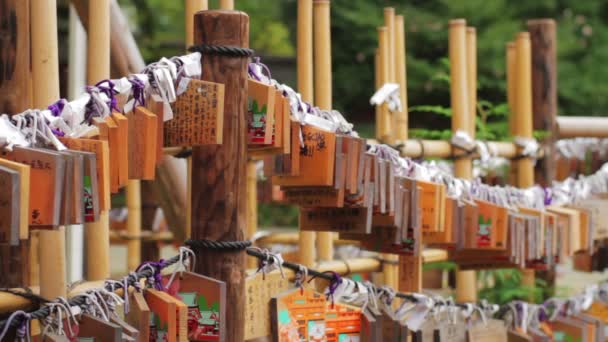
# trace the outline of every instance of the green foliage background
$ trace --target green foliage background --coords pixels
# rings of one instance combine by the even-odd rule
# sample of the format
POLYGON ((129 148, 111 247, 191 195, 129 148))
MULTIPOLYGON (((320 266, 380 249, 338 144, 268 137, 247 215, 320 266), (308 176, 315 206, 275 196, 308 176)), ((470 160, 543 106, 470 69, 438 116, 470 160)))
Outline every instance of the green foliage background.
MULTIPOLYGON (((334 106, 348 115, 351 120, 363 123, 373 121, 373 112, 368 100, 373 91, 373 57, 377 42, 376 27, 383 23, 383 6, 395 6, 397 13, 403 13, 406 17, 408 93, 410 106, 434 106, 449 107, 449 88, 447 82, 442 82, 437 72, 446 68, 448 21, 453 18, 466 18, 469 25, 476 26, 478 34, 479 97, 491 105, 505 103, 505 45, 517 32, 525 29, 526 20, 536 18, 555 18, 558 23, 558 35, 559 115, 601 115, 608 104, 607 87, 604 81, 608 76, 608 69, 601 66, 608 60, 608 21, 602 20, 608 16, 608 2, 600 0, 538 0, 534 1, 480 0, 420 0, 400 1, 378 0, 332 0, 331 7, 334 106)), ((128 13, 140 47, 147 61, 183 52, 184 25, 183 20, 183 1, 149 0, 118 0, 128 13)), ((259 55, 295 56, 297 0, 235 0, 237 8, 248 13, 251 21, 251 45, 259 55)), ((434 127, 438 131, 449 128, 449 120, 437 115, 425 115, 424 107, 410 114, 410 128, 434 127)), ((217 8, 217 0, 210 0, 210 8, 217 8)), ((441 138, 441 132, 434 134, 441 138)))

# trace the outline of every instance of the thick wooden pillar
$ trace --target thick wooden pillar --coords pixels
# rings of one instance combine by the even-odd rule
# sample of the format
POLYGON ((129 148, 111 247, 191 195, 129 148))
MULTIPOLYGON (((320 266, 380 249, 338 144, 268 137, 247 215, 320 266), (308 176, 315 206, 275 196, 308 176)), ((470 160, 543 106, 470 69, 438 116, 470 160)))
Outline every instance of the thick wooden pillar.
MULTIPOLYGON (((315 103, 319 108, 327 110, 332 109, 332 79, 331 56, 330 6, 330 0, 313 0, 314 24, 313 30, 314 36, 314 81, 315 103)), ((333 232, 319 232, 317 235, 317 242, 318 256, 320 261, 329 261, 333 259, 333 232)))
MULTIPOLYGON (((452 131, 454 133, 460 130, 470 133, 470 129, 471 121, 469 117, 471 113, 469 109, 471 99, 469 98, 468 93, 470 85, 467 80, 467 44, 466 21, 463 19, 450 20, 449 27, 449 52, 451 79, 451 105, 453 113, 452 122, 452 131)), ((476 276, 474 271, 457 271, 456 276, 456 302, 475 302, 477 298, 476 285, 476 276)), ((462 158, 454 161, 455 169, 455 176, 460 178, 469 179, 472 177, 472 163, 470 158, 462 158)), ((457 153, 463 153, 458 150, 457 153)))
POLYGON ((550 185, 555 177, 556 164, 554 143, 557 138, 557 56, 556 22, 552 19, 537 19, 528 21, 528 29, 530 33, 532 61, 532 102, 533 124, 534 130, 543 130, 550 134, 543 141, 547 152, 545 156, 537 165, 536 182, 544 186, 550 185))
MULTIPOLYGON (((15 114, 32 107, 31 71, 30 66, 30 0, 0 0, 0 21, 13 24, 0 27, 0 36, 5 36, 3 51, 0 55, 0 113, 15 114)), ((19 246, 0 245, 0 274, 6 275, 0 278, 0 287, 16 287, 26 285, 32 285, 30 275, 28 271, 28 256, 30 252, 29 241, 21 241, 19 246)), ((30 260, 31 264, 37 265, 37 260, 30 260)))
MULTIPOLYGON (((192 238, 222 241, 243 241, 246 218, 246 170, 247 156, 246 135, 247 75, 248 58, 217 55, 204 55, 202 66, 202 79, 225 84, 223 141, 222 145, 193 147, 192 162, 192 238)), ((232 252, 207 250, 202 250, 197 253, 196 272, 225 281, 227 289, 227 319, 226 341, 243 341, 244 334, 245 276, 245 251, 232 252)), ((243 47, 247 48, 249 44, 249 17, 242 11, 210 10, 197 13, 194 18, 194 44, 243 47)))
MULTIPOLYGON (((303 100, 310 103, 314 103, 313 98, 313 11, 312 0, 298 0, 297 39, 297 84, 298 90, 303 100)), ((306 267, 313 267, 315 263, 316 252, 315 249, 315 243, 316 233, 313 231, 300 231, 299 236, 299 262, 306 267)))
MULTIPOLYGON (((545 157, 537 162, 535 176, 535 182, 543 186, 550 185, 555 180, 557 164, 555 153, 555 142, 558 138, 557 121, 557 53, 556 22, 552 19, 538 19, 528 21, 528 30, 530 34, 532 54, 532 103, 533 129, 546 131, 548 135, 542 142, 545 149, 545 157)), ((555 269, 544 272, 538 272, 538 276, 543 278, 549 286, 554 287, 555 283, 555 269)), ((533 276, 531 286, 535 285, 533 276)))

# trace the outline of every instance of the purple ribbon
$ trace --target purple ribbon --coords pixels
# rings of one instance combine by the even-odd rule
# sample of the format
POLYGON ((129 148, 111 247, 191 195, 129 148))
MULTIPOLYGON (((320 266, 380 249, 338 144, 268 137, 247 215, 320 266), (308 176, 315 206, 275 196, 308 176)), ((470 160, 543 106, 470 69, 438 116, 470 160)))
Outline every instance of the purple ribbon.
POLYGON ((256 70, 254 66, 257 65, 261 66, 267 72, 269 81, 271 78, 272 80, 270 71, 268 67, 264 64, 260 62, 260 57, 255 57, 253 63, 249 63, 248 68, 248 72, 251 77, 258 81, 262 81, 261 77, 259 77, 256 70))
MULTIPOLYGON (((52 115, 55 117, 59 117, 61 114, 64 108, 67 101, 65 99, 61 99, 48 106, 47 109, 51 111, 52 115)), ((57 129, 51 129, 52 133, 57 136, 61 137, 65 136, 65 133, 57 129)))
POLYGON ((334 274, 333 275, 332 280, 329 285, 328 288, 328 293, 326 297, 326 299, 331 299, 331 307, 333 310, 334 306, 334 294, 338 287, 342 284, 343 280, 337 272, 331 271, 330 273, 334 274))
POLYGON ((110 99, 110 106, 111 110, 115 110, 115 111, 119 112, 119 110, 117 106, 117 101, 115 97, 116 94, 118 94, 118 91, 114 89, 115 85, 114 84, 111 80, 107 79, 99 82, 95 85, 100 91, 107 95, 110 99), (107 82, 107 85, 102 85, 107 82))
POLYGON ((152 276, 154 280, 154 288, 157 290, 164 291, 164 288, 162 284, 162 279, 161 270, 165 267, 167 266, 166 260, 162 259, 160 261, 156 262, 152 262, 150 261, 142 263, 136 270, 136 272, 137 272, 146 267, 146 265, 147 265, 151 266, 154 270, 154 274, 152 276))
POLYGON ((60 116, 65 106, 66 101, 65 99, 61 99, 52 104, 47 107, 52 113, 53 116, 58 117, 60 116))
MULTIPOLYGON (((330 300, 331 298, 331 309, 335 308, 334 307, 334 294, 338 287, 342 284, 343 280, 342 279, 338 273, 333 271, 325 271, 324 274, 332 274, 332 278, 328 287, 328 292, 326 296, 326 300, 330 300)), ((317 277, 317 275, 315 275, 308 281, 309 283, 317 277)))
POLYGON ((543 187, 544 195, 544 205, 546 206, 551 205, 552 201, 552 193, 550 189, 550 188, 545 187, 544 189, 543 187))
POLYGON ((16 336, 18 340, 22 340, 30 333, 28 324, 31 319, 31 315, 28 313, 21 314, 24 318, 19 326, 16 331, 16 336))
POLYGON ((133 77, 129 79, 129 80, 132 85, 132 95, 135 102, 134 105, 135 108, 138 104, 141 106, 145 106, 145 94, 144 96, 145 85, 143 81, 136 77, 133 77))

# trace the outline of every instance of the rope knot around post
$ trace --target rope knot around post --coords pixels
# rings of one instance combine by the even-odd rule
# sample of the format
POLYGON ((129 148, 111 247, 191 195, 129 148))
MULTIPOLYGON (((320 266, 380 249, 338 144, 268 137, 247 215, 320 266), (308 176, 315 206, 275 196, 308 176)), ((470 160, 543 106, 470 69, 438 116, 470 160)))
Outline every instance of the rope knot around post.
POLYGON ((251 57, 254 53, 253 49, 234 46, 221 45, 201 44, 189 46, 188 49, 189 52, 198 52, 205 55, 219 55, 229 57, 251 57))
POLYGON ((204 239, 198 240, 190 239, 185 242, 185 245, 195 251, 199 251, 203 249, 212 250, 220 252, 236 252, 245 250, 252 245, 252 241, 216 241, 204 239))

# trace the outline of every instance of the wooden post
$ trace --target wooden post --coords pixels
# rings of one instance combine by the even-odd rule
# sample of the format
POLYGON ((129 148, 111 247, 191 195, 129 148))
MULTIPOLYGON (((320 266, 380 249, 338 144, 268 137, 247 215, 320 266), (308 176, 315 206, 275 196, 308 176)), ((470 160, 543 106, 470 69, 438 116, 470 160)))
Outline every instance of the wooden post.
POLYGON ((8 25, 3 31, 7 38, 8 45, 5 45, 6 53, 0 55, 0 113, 14 114, 26 110, 32 106, 31 76, 30 69, 30 0, 14 0, 12 1, 4 1, 4 7, 0 17, 6 24, 15 19, 14 25, 8 25))
MULTIPOLYGON (((313 97, 313 28, 313 9, 312 0, 298 0, 297 41, 297 86, 303 100, 314 104, 313 97)), ((316 233, 312 231, 300 231, 298 247, 299 255, 299 263, 307 267, 313 267, 315 263, 315 243, 316 233)))
POLYGON ((401 112, 396 114, 397 119, 394 128, 396 142, 405 142, 408 138, 408 112, 407 89, 407 78, 406 55, 406 40, 404 19, 404 15, 397 15, 395 18, 395 43, 396 65, 395 70, 398 83, 400 87, 400 97, 402 108, 401 112))
MULTIPOLYGON (((244 226, 246 222, 246 164, 247 160, 246 129, 247 77, 248 58, 217 55, 205 55, 202 64, 202 79, 225 84, 223 144, 193 147, 192 162, 192 238, 196 240, 206 239, 218 241, 242 241, 244 237, 244 226)), ((208 250, 202 250, 197 253, 196 272, 227 282, 226 341, 244 341, 244 312, 245 298, 245 251, 232 252, 208 250)), ((245 13, 237 11, 211 10, 197 13, 194 18, 194 43, 201 44, 242 47, 246 49, 249 45, 249 18, 245 13)))
MULTIPOLYGON (((528 32, 519 32, 516 38, 515 47, 515 101, 515 111, 513 136, 517 136, 527 138, 532 138, 533 128, 532 97, 532 60, 530 36, 528 32)), ((526 188, 534 185, 534 160, 527 158, 523 158, 517 161, 517 186, 521 188, 526 188)), ((522 285, 534 287, 535 283, 535 273, 533 269, 522 269, 522 285)), ((534 299, 531 292, 529 298, 534 299)), ((522 149, 518 148, 520 154, 522 149)))
MULTIPOLYGON (((88 43, 87 84, 94 84, 102 80, 110 77, 110 17, 109 13, 110 7, 109 0, 102 0, 89 2, 88 13, 88 43)), ((102 280, 110 277, 109 256, 109 220, 108 211, 101 211, 99 221, 92 223, 85 224, 85 242, 87 250, 87 278, 90 280, 102 280)))
POLYGON ((557 55, 556 22, 552 19, 539 19, 528 21, 528 29, 530 33, 532 56, 532 97, 533 129, 546 131, 549 135, 543 141, 548 155, 538 163, 536 182, 541 185, 546 186, 551 184, 555 177, 556 163, 555 156, 555 141, 557 137, 557 55))
MULTIPOLYGON (((543 141, 545 152, 545 157, 537 163, 537 171, 535 175, 535 182, 543 186, 551 185, 556 176, 557 162, 555 156, 555 141, 558 135, 557 116, 557 51, 556 24, 554 19, 538 19, 528 21, 528 29, 530 33, 532 54, 532 99, 533 129, 538 130, 543 130, 550 134, 543 141)), ((538 272, 538 276, 543 278, 551 288, 555 286, 555 268, 542 272, 538 272)), ((533 278, 531 286, 535 285, 533 278)))
MULTIPOLYGON (((56 0, 32 1, 31 6, 32 68, 33 104, 34 108, 44 108, 59 98, 58 50, 56 4, 56 0)), ((46 230, 39 232, 39 241, 38 260, 39 264, 40 294, 46 298, 53 298, 66 295, 65 238, 65 231, 62 226, 57 229, 46 230)))
MULTIPOLYGON (((3 1, 4 8, 0 14, 0 21, 7 23, 15 23, 0 29, 6 37, 4 48, 4 53, 0 54, 0 113, 15 114, 32 107, 32 91, 30 61, 30 0, 25 0, 3 1)), ((32 278, 28 269, 28 254, 33 251, 33 246, 28 246, 32 240, 31 236, 29 241, 20 241, 19 246, 0 245, 0 274, 7 275, 0 278, 0 287, 15 287, 27 285, 31 285, 32 278)), ((29 259, 29 265, 37 266, 37 259, 29 259)), ((39 277, 36 266, 35 278, 39 277)))
MULTIPOLYGON (((330 0, 313 0, 314 23, 313 27, 314 41, 314 93, 315 103, 319 108, 328 110, 332 109, 332 79, 331 56, 330 6, 330 0)), ((317 235, 317 242, 318 256, 320 261, 328 261, 333 260, 333 232, 319 232, 317 235)))
MULTIPOLYGON (((470 98, 468 96, 469 84, 467 80, 467 44, 466 21, 463 19, 450 20, 449 27, 449 52, 451 81, 451 105, 453 114, 452 119, 452 129, 453 133, 460 130, 470 133, 471 131, 470 127, 471 121, 468 116, 472 113, 469 109, 470 98)), ((476 276, 474 271, 457 271, 456 276, 456 302, 475 302, 477 298, 476 287, 476 276)), ((472 176, 472 164, 470 158, 462 158, 454 161, 455 169, 455 176, 461 178, 470 179, 472 176)))

